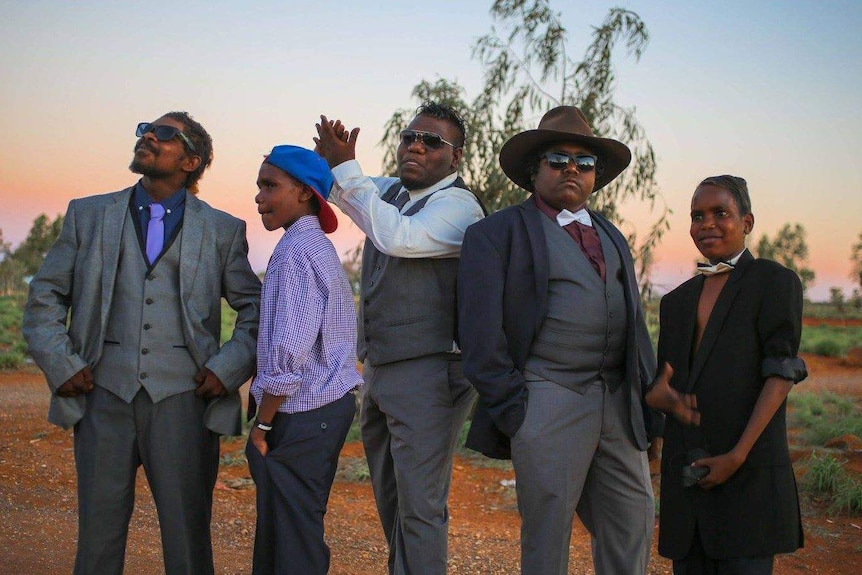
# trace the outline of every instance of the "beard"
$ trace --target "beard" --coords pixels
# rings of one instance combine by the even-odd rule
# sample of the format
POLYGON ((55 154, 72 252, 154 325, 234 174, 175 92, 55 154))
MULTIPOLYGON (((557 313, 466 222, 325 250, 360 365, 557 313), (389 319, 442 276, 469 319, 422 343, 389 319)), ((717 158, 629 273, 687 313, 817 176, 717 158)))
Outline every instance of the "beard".
POLYGON ((135 149, 135 154, 129 166, 129 170, 133 173, 152 178, 161 178, 171 175, 171 172, 156 166, 157 151, 142 145, 135 149), (137 156, 137 150, 143 147, 149 151, 152 157, 148 159, 146 158, 142 159, 137 156))

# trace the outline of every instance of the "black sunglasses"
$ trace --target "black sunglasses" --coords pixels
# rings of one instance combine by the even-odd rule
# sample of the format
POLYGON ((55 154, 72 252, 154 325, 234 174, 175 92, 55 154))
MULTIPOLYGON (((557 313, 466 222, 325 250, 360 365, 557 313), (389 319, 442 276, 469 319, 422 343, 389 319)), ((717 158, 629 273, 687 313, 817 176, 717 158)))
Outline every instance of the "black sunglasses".
POLYGON ((588 172, 595 169, 597 160, 597 156, 586 154, 582 154, 572 155, 561 152, 546 152, 540 157, 547 160, 549 167, 555 170, 564 170, 572 161, 578 172, 588 172))
POLYGON ((136 136, 141 137, 148 132, 152 132, 159 141, 168 141, 178 136, 190 151, 196 152, 195 147, 189 138, 178 128, 168 125, 157 125, 147 122, 138 123, 136 130, 136 136))
POLYGON ((415 142, 421 142, 427 149, 440 149, 445 144, 457 148, 454 144, 446 140, 437 133, 405 129, 400 132, 400 138, 401 144, 408 146, 415 142))

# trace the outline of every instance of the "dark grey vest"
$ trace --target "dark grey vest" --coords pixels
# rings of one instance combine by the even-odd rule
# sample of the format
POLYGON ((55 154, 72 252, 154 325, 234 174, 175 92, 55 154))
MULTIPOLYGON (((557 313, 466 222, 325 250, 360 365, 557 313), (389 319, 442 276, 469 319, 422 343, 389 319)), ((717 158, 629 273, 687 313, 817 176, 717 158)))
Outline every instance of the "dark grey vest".
MULTIPOLYGON (((452 350, 456 335, 456 282, 459 258, 407 258, 391 257, 379 251, 369 239, 365 241, 361 272, 361 294, 358 309, 358 328, 357 355, 360 361, 369 361, 371 365, 379 365, 452 350)), ((399 180, 385 191, 381 199, 392 204, 402 187, 399 180)), ((410 206, 403 214, 410 217, 423 208, 434 191, 410 206)), ((450 187, 469 189, 460 177, 450 187)))
POLYGON ((189 352, 182 329, 179 296, 179 259, 182 229, 166 251, 149 271, 137 237, 132 215, 128 212, 123 228, 122 241, 113 297, 107 323, 103 353, 95 367, 94 378, 97 384, 130 403, 142 385, 155 403, 174 394, 196 389, 194 378, 198 368, 189 352))
POLYGON ((606 282, 603 282, 582 251, 563 228, 549 218, 541 217, 549 256, 548 312, 534 340, 525 367, 525 379, 541 379, 551 381, 581 393, 594 381, 602 380, 614 391, 625 377, 626 309, 620 257, 610 238, 600 227, 596 227, 601 241, 606 267, 606 282))

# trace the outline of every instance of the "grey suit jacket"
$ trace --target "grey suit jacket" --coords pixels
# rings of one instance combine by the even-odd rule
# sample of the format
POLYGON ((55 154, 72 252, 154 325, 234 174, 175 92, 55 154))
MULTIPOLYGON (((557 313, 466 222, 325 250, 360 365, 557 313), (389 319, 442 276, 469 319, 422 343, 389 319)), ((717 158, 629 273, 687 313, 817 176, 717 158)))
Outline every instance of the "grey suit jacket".
MULTIPOLYGON (((31 284, 22 329, 34 360, 45 373, 52 395, 48 420, 67 429, 76 424, 84 414, 86 395, 69 398, 58 397, 55 390, 85 366, 93 367, 101 357, 108 315, 111 306, 123 228, 133 187, 118 192, 71 200, 61 232, 31 284)), ((238 389, 254 372, 259 312, 260 282, 250 267, 244 221, 215 209, 188 193, 180 249, 179 299, 183 329, 191 354, 199 368, 206 367, 216 374, 229 391, 229 395, 209 401, 205 417, 207 427, 217 433, 233 435, 240 433, 240 400, 238 389), (221 301, 222 296, 238 314, 232 338, 220 347, 221 301)))

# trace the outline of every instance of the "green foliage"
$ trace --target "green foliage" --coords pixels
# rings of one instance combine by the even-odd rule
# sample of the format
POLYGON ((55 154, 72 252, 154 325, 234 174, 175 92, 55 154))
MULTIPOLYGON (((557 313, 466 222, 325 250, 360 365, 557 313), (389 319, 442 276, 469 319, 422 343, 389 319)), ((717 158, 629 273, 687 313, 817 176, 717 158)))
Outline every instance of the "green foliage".
POLYGON ((818 456, 815 452, 810 459, 810 465, 805 476, 805 486, 816 493, 832 493, 836 491, 840 484, 840 479, 844 471, 841 463, 830 455, 818 456))
MULTIPOLYGON (((576 60, 568 54, 569 36, 559 13, 552 10, 549 0, 496 0, 490 10, 495 23, 490 33, 478 39, 473 48, 473 56, 484 66, 484 86, 480 94, 468 102, 463 88, 455 81, 440 79, 432 83, 424 79, 413 89, 412 96, 418 101, 433 100, 451 105, 463 115, 467 126, 467 141, 464 147, 461 174, 489 210, 493 212, 524 199, 527 193, 510 182, 499 166, 498 155, 503 143, 516 133, 536 127, 538 117, 557 105, 576 105, 584 112, 596 135, 618 139, 629 146, 633 154, 632 164, 618 179, 591 198, 591 206, 618 224, 625 224, 618 208, 628 200, 637 200, 653 211, 660 196, 655 176, 656 164, 654 151, 635 115, 635 109, 622 107, 613 100, 616 81, 613 55, 617 44, 623 44, 629 56, 639 61, 650 39, 644 23, 636 13, 619 8, 610 9, 603 23, 592 29, 592 38, 581 60, 576 60)), ((642 239, 630 230, 627 238, 635 253, 644 292, 648 295, 652 289, 647 281, 655 249, 669 226, 669 209, 663 205, 658 211, 657 218, 642 239)), ((398 134, 412 118, 412 110, 398 110, 387 123, 380 144, 384 149, 384 172, 394 173, 398 134)))
POLYGON ((360 242, 352 249, 347 252, 344 259, 342 260, 342 264, 352 290, 354 297, 358 297, 361 285, 361 265, 364 247, 364 242, 360 242))
POLYGON ((806 232, 803 226, 798 223, 792 226, 788 223, 778 230, 772 240, 765 234, 761 237, 755 250, 758 257, 774 260, 791 269, 799 275, 803 288, 803 292, 807 291, 815 277, 814 271, 807 267, 808 261, 808 248, 806 238, 806 232))
POLYGON ((53 221, 46 214, 41 214, 35 219, 27 237, 17 249, 13 252, 12 257, 24 265, 25 275, 34 275, 41 265, 49 249, 59 235, 64 219, 63 215, 57 215, 53 221))
POLYGON ((339 480, 348 482, 359 483, 370 481, 370 472, 368 467, 367 460, 363 457, 339 457, 338 467, 336 472, 336 476, 339 480))
POLYGON ((53 221, 46 214, 42 214, 35 219, 26 239, 13 252, 9 243, 3 240, 2 230, 0 230, 0 286, 0 295, 10 295, 26 291, 25 277, 35 275, 44 260, 48 250, 53 244, 60 232, 64 218, 59 214, 53 221))
POLYGON ((789 418, 791 425, 802 429, 802 441, 807 445, 816 446, 823 446, 832 439, 848 434, 862 437, 862 414, 857 406, 850 400, 829 392, 809 393, 791 393, 788 397, 788 404, 790 408, 789 418))
POLYGON ((361 431, 359 421, 359 412, 358 397, 357 400, 357 410, 346 437, 345 442, 348 443, 356 441, 361 441, 361 431))
MULTIPOLYGON (((857 307, 854 302, 854 298, 852 296, 845 304, 841 310, 832 302, 813 302, 806 300, 803 303, 803 316, 807 318, 826 319, 862 319, 862 306, 857 307)), ((803 332, 803 337, 805 330, 809 329, 807 326, 803 332)))
POLYGON ((0 369, 17 369, 25 365, 27 346, 21 334, 21 324, 25 299, 21 294, 17 296, 0 296, 0 369))
POLYGON ((860 289, 862 289, 862 232, 860 232, 856 243, 851 248, 851 255, 850 259, 851 263, 851 270, 850 277, 856 282, 860 289))
POLYGON ((0 369, 19 369, 24 365, 26 358, 23 353, 16 351, 0 351, 0 369))
POLYGON ((223 344, 231 338, 234 330, 237 314, 237 312, 232 309, 225 299, 221 299, 221 343, 223 344))
POLYGON ((830 511, 837 513, 858 514, 862 513, 862 482, 845 471, 836 490, 832 493, 832 502, 830 506, 830 511))
POLYGON ((803 485, 810 491, 818 495, 825 496, 829 502, 829 512, 834 513, 858 514, 862 513, 862 481, 855 475, 848 472, 844 469, 843 462, 828 454, 821 456, 814 453, 808 461, 809 465, 804 477, 803 485))
POLYGON ((247 460, 245 454, 244 449, 240 449, 222 454, 219 462, 221 466, 247 466, 247 460))
POLYGON ((852 327, 820 325, 810 325, 803 328, 800 352, 831 357, 844 357, 850 348, 862 346, 862 327, 852 327))

